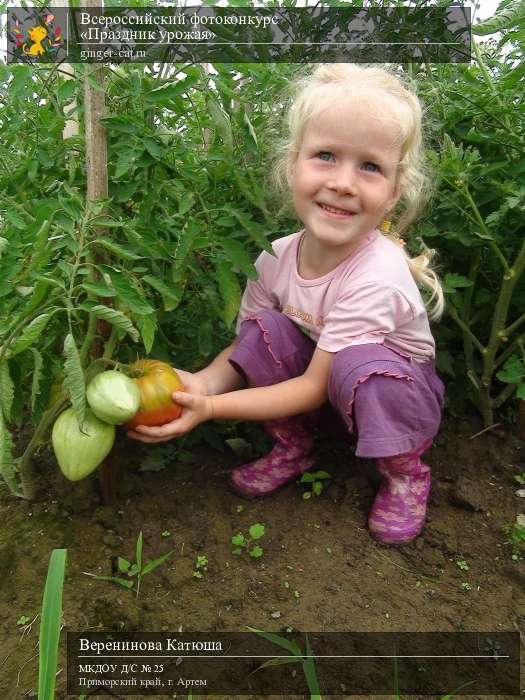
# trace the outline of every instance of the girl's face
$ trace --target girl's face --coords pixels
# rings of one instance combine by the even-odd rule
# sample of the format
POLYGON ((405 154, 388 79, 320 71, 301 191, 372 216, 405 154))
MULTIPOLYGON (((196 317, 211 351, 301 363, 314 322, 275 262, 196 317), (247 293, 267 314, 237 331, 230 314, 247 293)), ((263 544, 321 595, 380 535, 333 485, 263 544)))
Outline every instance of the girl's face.
MULTIPOLYGON (((393 119, 389 119, 391 111, 383 108, 384 117, 371 115, 369 109, 349 101, 327 109, 310 121, 305 130, 302 145, 289 177, 295 209, 305 228, 310 252, 320 259, 324 256, 338 264, 357 247, 365 236, 382 222, 387 211, 394 206, 399 196, 396 185, 397 168, 399 163, 401 139, 400 132, 393 119)), ((382 114, 374 108, 374 115, 382 114)))

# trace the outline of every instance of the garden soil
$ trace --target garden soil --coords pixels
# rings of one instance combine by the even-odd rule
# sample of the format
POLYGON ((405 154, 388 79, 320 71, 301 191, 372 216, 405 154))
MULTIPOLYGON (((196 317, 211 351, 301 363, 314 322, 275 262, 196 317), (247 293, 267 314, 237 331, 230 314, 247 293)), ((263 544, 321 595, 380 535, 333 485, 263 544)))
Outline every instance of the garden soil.
POLYGON ((520 487, 513 477, 524 469, 524 445, 501 425, 484 432, 477 418, 448 418, 426 460, 433 466, 433 482, 427 527, 419 538, 402 548, 383 547, 370 538, 365 521, 379 480, 371 461, 358 459, 339 435, 320 441, 318 466, 334 477, 320 496, 303 499, 304 486, 293 483, 266 499, 243 501, 228 489, 228 471, 241 462, 229 448, 222 452, 195 447, 192 462, 169 463, 162 471, 139 471, 144 448, 124 438, 119 454, 120 467, 118 499, 114 505, 102 505, 96 474, 77 484, 64 481, 50 453, 42 453, 39 466, 46 487, 35 502, 20 501, 3 490, 0 494, 0 699, 37 697, 39 613, 51 549, 68 548, 63 604, 63 621, 56 698, 66 698, 65 631, 163 632, 245 631, 248 625, 267 631, 355 631, 384 632, 525 631, 523 559, 513 559, 502 528, 512 524, 525 503, 516 493, 520 487), (146 562, 174 549, 174 555, 142 580, 140 595, 111 582, 96 580, 83 572, 110 576, 118 555, 133 561, 139 531, 143 533, 143 557, 146 562), (232 554, 231 536, 258 522, 265 524, 266 533, 259 541, 264 553, 258 558, 232 554), (208 563, 200 578, 195 577, 197 555, 206 555, 208 563))

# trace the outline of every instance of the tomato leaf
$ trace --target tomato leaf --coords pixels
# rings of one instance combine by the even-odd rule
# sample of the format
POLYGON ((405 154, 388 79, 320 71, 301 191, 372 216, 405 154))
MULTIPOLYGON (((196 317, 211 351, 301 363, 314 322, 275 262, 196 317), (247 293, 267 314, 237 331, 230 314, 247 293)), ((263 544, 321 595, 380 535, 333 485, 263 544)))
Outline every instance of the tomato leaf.
POLYGON ((90 309, 90 313, 94 314, 96 318, 104 320, 112 325, 129 334, 135 343, 139 341, 139 333, 129 318, 122 312, 107 306, 101 305, 96 305, 90 309))
POLYGON ((140 332, 145 350, 147 356, 151 351, 153 344, 157 327, 157 322, 154 314, 147 315, 136 315, 135 320, 140 332))
POLYGON ((235 267, 245 274, 248 278, 253 280, 257 279, 257 272, 255 266, 252 264, 251 259, 246 250, 244 245, 238 241, 227 238, 218 238, 217 241, 235 267))
POLYGON ((10 355, 12 357, 24 351, 36 343, 36 342, 45 328, 52 314, 48 312, 40 315, 33 319, 29 325, 25 328, 11 350, 10 355))
POLYGON ((177 307, 180 301, 180 297, 179 290, 172 288, 161 279, 150 275, 145 275, 143 280, 163 296, 163 306, 166 311, 171 311, 177 307))
POLYGON ((82 427, 84 421, 86 408, 85 385, 85 380, 79 353, 72 334, 69 333, 66 337, 64 343, 65 364, 64 365, 64 386, 68 393, 80 427, 82 427))
POLYGON ((116 296, 116 292, 111 286, 107 285, 100 281, 95 282, 84 282, 82 285, 83 288, 90 293, 103 298, 106 297, 112 297, 116 296))
POLYGON ((133 261, 138 260, 143 257, 131 251, 125 247, 112 241, 99 237, 94 242, 98 245, 100 245, 116 255, 118 257, 127 260, 133 261))
POLYGON ((9 422, 11 419, 11 411, 14 395, 14 385, 10 375, 8 363, 5 359, 0 365, 0 408, 5 420, 9 422))
POLYGON ((219 287, 220 292, 224 302, 222 310, 222 316, 225 323, 229 329, 238 312, 241 298, 241 292, 238 280, 234 273, 232 272, 228 263, 221 262, 217 265, 216 272, 216 277, 219 287))
POLYGON ((109 272, 110 278, 119 298, 130 309, 135 313, 144 315, 149 314, 153 314, 154 310, 152 306, 148 304, 145 298, 131 282, 126 274, 110 269, 109 272))
POLYGON ((16 478, 15 465, 13 454, 13 444, 12 437, 6 425, 1 410, 0 412, 0 473, 14 495, 21 496, 22 494, 16 478))
POLYGON ((34 413, 37 398, 40 393, 40 387, 42 379, 43 359, 39 351, 35 348, 30 348, 34 358, 34 367, 32 379, 31 396, 31 412, 34 413))
POLYGON ((232 130, 229 116, 227 114, 212 95, 208 94, 206 101, 207 110, 211 118, 212 124, 215 129, 220 136, 227 150, 231 153, 233 149, 233 141, 232 130))

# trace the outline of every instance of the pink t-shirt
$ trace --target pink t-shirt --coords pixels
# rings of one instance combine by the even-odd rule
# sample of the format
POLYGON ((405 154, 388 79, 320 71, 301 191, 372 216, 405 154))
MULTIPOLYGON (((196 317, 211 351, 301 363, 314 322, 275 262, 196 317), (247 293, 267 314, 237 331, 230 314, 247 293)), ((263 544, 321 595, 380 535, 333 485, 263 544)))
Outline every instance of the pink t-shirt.
POLYGON ((244 319, 262 309, 277 309, 306 331, 320 349, 334 353, 349 346, 370 343, 382 344, 417 361, 425 361, 435 356, 435 345, 424 304, 401 248, 374 229, 364 240, 357 250, 326 275, 315 279, 304 279, 299 275, 297 267, 298 250, 303 230, 276 240, 272 245, 275 257, 265 251, 258 256, 255 265, 259 275, 257 280, 248 282, 242 300, 237 322, 237 334, 244 319))

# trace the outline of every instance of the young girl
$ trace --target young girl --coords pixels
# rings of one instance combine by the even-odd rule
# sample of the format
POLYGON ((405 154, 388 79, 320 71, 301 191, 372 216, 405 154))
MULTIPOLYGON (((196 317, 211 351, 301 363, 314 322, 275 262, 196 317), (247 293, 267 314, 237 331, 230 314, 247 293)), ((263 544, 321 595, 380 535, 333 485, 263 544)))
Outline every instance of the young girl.
POLYGON ((305 228, 273 242, 274 255, 263 252, 256 261, 259 278, 246 286, 237 323, 237 337, 208 367, 194 374, 180 371, 187 391, 173 394, 184 409, 180 419, 159 428, 139 427, 129 435, 144 442, 160 442, 182 435, 207 419, 259 420, 276 442, 269 455, 232 471, 231 484, 239 495, 253 497, 269 494, 314 466, 312 433, 321 407, 328 399, 357 438, 356 455, 375 459, 383 479, 368 519, 370 534, 385 544, 404 544, 418 535, 424 526, 430 483, 430 467, 420 459, 439 429, 444 388, 434 369, 435 347, 424 304, 416 283, 430 288, 431 318, 440 317, 444 306, 441 287, 426 254, 410 260, 398 238, 385 232, 385 219, 396 218, 399 234, 413 220, 427 182, 422 171, 421 105, 414 93, 392 74, 380 68, 343 64, 320 65, 302 82, 289 113, 289 135, 286 154, 279 168, 289 187, 296 213, 305 228))

